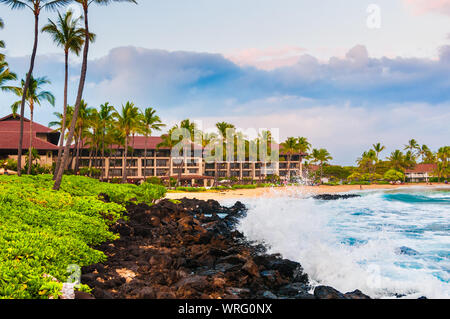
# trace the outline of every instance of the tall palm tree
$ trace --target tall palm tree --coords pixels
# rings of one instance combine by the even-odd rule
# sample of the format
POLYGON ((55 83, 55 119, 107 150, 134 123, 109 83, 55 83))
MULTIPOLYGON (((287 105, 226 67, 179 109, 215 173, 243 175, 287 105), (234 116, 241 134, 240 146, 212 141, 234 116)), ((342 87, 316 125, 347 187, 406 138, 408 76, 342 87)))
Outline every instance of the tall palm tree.
POLYGON ((420 146, 419 145, 415 139, 412 139, 407 142, 409 143, 404 146, 404 150, 408 150, 411 151, 414 156, 416 151, 420 150, 420 146))
POLYGON ((152 132, 155 131, 160 131, 163 126, 164 128, 165 124, 162 124, 160 117, 156 115, 156 110, 152 109, 154 108, 149 107, 144 110, 142 120, 143 121, 142 125, 145 138, 144 157, 144 180, 146 179, 147 157, 147 141, 149 136, 151 136, 152 132))
POLYGON ((66 145, 64 149, 62 161, 59 170, 56 174, 55 182, 53 188, 55 190, 59 190, 62 180, 62 176, 64 172, 64 168, 65 164, 68 160, 69 156, 70 148, 75 131, 76 122, 78 115, 83 94, 86 79, 87 71, 87 64, 89 49, 90 38, 89 23, 89 18, 88 13, 90 5, 93 4, 103 5, 105 6, 110 4, 113 2, 128 2, 137 4, 136 0, 74 0, 81 5, 84 13, 84 17, 85 27, 84 26, 85 36, 82 63, 79 83, 77 95, 74 110, 74 116, 71 123, 68 136, 66 145))
POLYGON ((23 139, 23 127, 24 121, 23 121, 25 109, 25 104, 27 96, 27 92, 30 84, 31 77, 33 73, 38 43, 39 27, 39 15, 44 9, 46 10, 53 11, 70 3, 73 0, 4 0, 0 0, 0 4, 4 4, 8 6, 13 10, 18 9, 23 9, 27 8, 31 10, 34 16, 35 23, 34 24, 34 42, 29 67, 23 89, 23 94, 20 106, 20 130, 18 150, 18 165, 17 170, 19 177, 21 174, 21 163, 23 139))
MULTIPOLYGON (((227 157, 226 142, 227 136, 227 130, 231 130, 236 128, 233 124, 225 122, 218 122, 217 124, 216 122, 216 127, 219 132, 219 136, 222 140, 222 141, 223 158, 219 160, 223 161, 225 157, 226 159, 227 157)), ((217 162, 218 159, 216 155, 215 158, 215 179, 214 183, 216 187, 218 183, 218 175, 220 171, 219 169, 219 165, 217 162)))
POLYGON ((172 163, 172 150, 175 145, 179 143, 179 140, 176 140, 172 139, 172 135, 177 128, 177 126, 175 126, 170 129, 167 134, 165 134, 161 136, 162 142, 157 145, 157 149, 159 149, 163 147, 169 148, 170 153, 169 158, 169 165, 168 181, 169 188, 171 185, 171 176, 173 164, 172 163))
POLYGON ((292 155, 300 153, 299 152, 299 146, 298 141, 296 138, 292 137, 288 137, 285 141, 280 144, 280 150, 283 154, 287 155, 288 174, 288 178, 290 181, 291 177, 291 163, 292 155))
MULTIPOLYGON (((35 78, 31 75, 29 86, 27 91, 26 100, 30 110, 30 114, 29 151, 31 155, 33 135, 33 131, 34 107, 36 105, 41 105, 41 101, 45 101, 49 102, 53 107, 55 103, 55 98, 53 94, 49 91, 42 90, 42 86, 46 84, 51 84, 50 80, 45 77, 35 78)), ((21 81, 21 87, 14 87, 12 86, 4 87, 4 89, 12 92, 18 96, 18 97, 22 97, 25 89, 25 82, 26 82, 23 78, 21 81)), ((14 114, 16 114, 21 104, 21 99, 12 104, 11 108, 14 114)), ((32 158, 30 155, 28 158, 28 164, 27 175, 31 174, 32 158)))
POLYGON ((391 167, 397 170, 402 171, 403 171, 404 167, 404 159, 405 157, 403 153, 399 150, 396 150, 392 152, 388 158, 388 159, 390 162, 391 167))
MULTIPOLYGON (((3 29, 4 27, 4 23, 2 19, 0 17, 0 29, 3 29)), ((0 48, 5 48, 5 44, 3 40, 0 40, 0 48)), ((4 54, 1 54, 0 52, 0 62, 4 60, 4 54)))
MULTIPOLYGON (((306 137, 299 137, 297 138, 298 144, 298 149, 300 153, 308 154, 311 148, 311 144, 306 137)), ((302 156, 299 156, 299 162, 300 176, 303 177, 303 165, 302 156)))
POLYGON ((421 146, 419 150, 418 155, 421 156, 422 164, 425 160, 425 159, 431 151, 428 146, 424 144, 424 145, 421 146))
POLYGON ((322 148, 323 149, 313 149, 311 154, 312 160, 313 158, 313 163, 319 163, 320 167, 320 178, 322 181, 323 173, 323 165, 327 163, 331 160, 333 159, 333 158, 327 150, 322 148))
MULTIPOLYGON (((64 52, 65 62, 64 98, 63 107, 63 121, 62 119, 63 126, 61 130, 61 136, 65 136, 66 125, 65 127, 66 122, 68 85, 68 77, 69 73, 68 69, 69 65, 69 54, 74 53, 77 57, 80 54, 85 40, 84 36, 85 34, 85 30, 79 26, 80 18, 73 18, 73 12, 69 10, 63 16, 58 11, 58 18, 56 22, 49 19, 49 23, 42 28, 42 32, 48 33, 52 38, 53 42, 59 47, 63 48, 64 52)), ((58 155, 55 170, 56 173, 59 169, 64 143, 64 138, 61 138, 59 146, 58 155)), ((90 36, 90 41, 95 41, 95 35, 91 33, 90 36)))
MULTIPOLYGON (((105 156, 105 151, 107 135, 109 127, 111 127, 113 123, 112 123, 114 119, 114 106, 110 105, 107 101, 106 103, 101 105, 98 114, 99 125, 101 140, 101 146, 102 150, 101 151, 102 157, 104 160, 105 156)), ((103 169, 101 174, 100 179, 103 180, 103 169)), ((106 162, 103 166, 104 166, 106 170, 106 162)), ((106 172, 106 176, 108 177, 108 172, 106 172)))
POLYGON ((377 144, 373 144, 373 150, 375 151, 376 157, 376 161, 378 164, 379 160, 379 155, 384 149, 385 151, 385 146, 384 146, 380 143, 375 143, 377 144))
POLYGON ((129 141, 130 136, 132 132, 134 132, 139 125, 140 115, 139 109, 131 102, 127 102, 124 106, 123 104, 120 113, 115 111, 114 115, 116 119, 116 127, 122 134, 125 138, 125 142, 123 156, 122 171, 122 183, 125 183, 127 180, 127 160, 129 141))

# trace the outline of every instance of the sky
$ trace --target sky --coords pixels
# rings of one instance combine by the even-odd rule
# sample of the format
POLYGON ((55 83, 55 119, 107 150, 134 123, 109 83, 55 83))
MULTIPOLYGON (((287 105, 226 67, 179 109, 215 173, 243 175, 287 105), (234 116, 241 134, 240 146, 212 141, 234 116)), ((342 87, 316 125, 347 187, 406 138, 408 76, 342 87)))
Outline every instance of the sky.
MULTIPOLYGON (((96 107, 107 101, 119 108, 125 102, 132 101, 141 108, 155 107, 165 123, 172 124, 186 118, 202 121, 204 129, 219 121, 228 121, 243 129, 278 129, 281 140, 291 136, 306 136, 316 148, 327 148, 334 158, 333 163, 350 165, 373 144, 380 142, 388 148, 381 156, 386 156, 396 148, 402 148, 411 137, 435 149, 449 143, 450 129, 450 0, 276 0, 176 0, 156 1, 140 0, 138 5, 119 3, 106 7, 93 7, 90 11, 90 28, 98 37, 91 47, 85 98, 90 106, 96 107)), ((6 26, 0 32, 0 38, 6 42, 7 48, 3 50, 12 69, 22 77, 28 68, 33 38, 33 19, 30 11, 13 11, 3 5, 0 9, 0 15, 6 26)), ((63 77, 63 56, 47 35, 41 34, 34 76, 46 76, 53 82, 48 88, 56 95, 56 108, 43 104, 36 113, 35 120, 45 125, 54 119, 52 112, 62 110, 63 77)), ((73 103, 79 77, 79 58, 71 56, 69 103, 73 103)), ((8 93, 0 92, 0 117, 10 113, 10 106, 17 98, 8 93)), ((41 18, 41 26, 56 14, 44 12, 41 18)))

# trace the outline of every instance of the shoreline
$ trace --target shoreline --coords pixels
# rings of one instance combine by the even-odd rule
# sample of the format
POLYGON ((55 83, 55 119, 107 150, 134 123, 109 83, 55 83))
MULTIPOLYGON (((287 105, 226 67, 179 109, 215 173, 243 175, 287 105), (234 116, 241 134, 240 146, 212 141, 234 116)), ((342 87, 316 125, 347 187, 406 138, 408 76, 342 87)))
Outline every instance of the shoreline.
POLYGON ((325 185, 317 186, 293 186, 269 188, 244 189, 212 192, 191 192, 167 193, 165 198, 168 199, 178 200, 184 198, 206 200, 212 199, 213 200, 236 199, 248 198, 271 197, 279 197, 292 196, 298 194, 310 195, 327 194, 343 193, 355 191, 380 190, 387 190, 403 188, 411 188, 418 187, 422 188, 449 187, 450 185, 442 183, 434 183, 431 185, 424 183, 420 183, 416 184, 386 185, 362 185, 362 190, 359 185, 349 185, 329 186, 325 185))

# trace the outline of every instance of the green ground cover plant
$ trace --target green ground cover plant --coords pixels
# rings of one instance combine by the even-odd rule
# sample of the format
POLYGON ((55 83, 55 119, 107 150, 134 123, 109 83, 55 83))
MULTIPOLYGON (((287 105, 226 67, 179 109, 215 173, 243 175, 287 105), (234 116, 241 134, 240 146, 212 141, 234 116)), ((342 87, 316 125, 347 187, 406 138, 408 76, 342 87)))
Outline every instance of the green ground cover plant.
MULTIPOLYGON (((111 233, 109 227, 124 215, 126 203, 133 201, 152 203, 165 195, 165 187, 145 183, 139 186, 134 185, 101 183, 97 180, 78 176, 65 176, 60 191, 52 191, 53 180, 49 174, 38 176, 0 176, 0 298, 17 299, 46 298, 57 298, 63 282, 66 282, 69 275, 67 271, 69 265, 83 266, 104 261, 107 256, 93 248, 100 243, 117 239, 118 235, 111 233), (109 196, 110 202, 105 202, 99 194, 109 196)), ((79 287, 85 291, 88 287, 79 287)))

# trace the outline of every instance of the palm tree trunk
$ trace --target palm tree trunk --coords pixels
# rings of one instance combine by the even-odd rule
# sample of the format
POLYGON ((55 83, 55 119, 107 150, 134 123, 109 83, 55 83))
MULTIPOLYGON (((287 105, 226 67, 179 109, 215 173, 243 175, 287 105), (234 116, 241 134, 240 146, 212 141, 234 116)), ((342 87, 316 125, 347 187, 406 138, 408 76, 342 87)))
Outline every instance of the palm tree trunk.
POLYGON ((33 132, 32 128, 34 113, 33 107, 34 106, 30 105, 30 133, 29 137, 30 139, 29 152, 28 165, 27 174, 30 175, 31 175, 32 160, 32 148, 33 132))
POLYGON ((128 140, 128 136, 126 136, 125 139, 125 149, 123 155, 123 161, 122 165, 123 169, 122 176, 122 183, 126 183, 127 179, 127 162, 128 140))
POLYGON ((102 164, 100 170, 101 168, 101 172, 100 181, 102 181, 103 183, 104 177, 104 169, 106 174, 106 167, 105 150, 105 146, 104 142, 105 142, 104 134, 103 133, 102 140, 102 153, 101 160, 102 164))
POLYGON ((64 147, 63 159, 56 177, 53 189, 55 190, 59 190, 62 181, 62 177, 64 170, 65 164, 68 160, 70 148, 75 131, 75 128, 77 120, 83 93, 86 78, 87 70, 87 63, 89 48, 90 37, 88 19, 88 5, 86 4, 83 9, 84 9, 85 35, 85 41, 83 55, 83 59, 79 84, 77 97, 72 120, 67 141, 65 148, 64 147))
POLYGON ((291 178, 291 156, 289 153, 288 158, 288 182, 290 182, 291 178))
POLYGON ((78 139, 78 143, 76 151, 75 164, 75 168, 74 172, 76 176, 77 175, 79 170, 79 160, 80 150, 82 142, 81 135, 81 128, 80 130, 80 135, 78 139))
POLYGON ((35 13, 35 33, 33 49, 31 57, 29 70, 26 76, 26 81, 23 90, 23 94, 21 103, 20 116, 20 133, 19 138, 18 153, 17 170, 18 176, 21 176, 21 161, 22 157, 23 137, 24 122, 25 102, 29 87, 30 83, 31 76, 33 72, 38 43, 39 27, 39 13, 35 13))
POLYGON ((55 180, 58 171, 61 164, 62 150, 63 152, 64 142, 64 137, 66 128, 67 106, 68 83, 68 50, 65 50, 65 72, 64 93, 63 118, 62 119, 61 134, 58 152, 58 155, 53 178, 55 180))
POLYGON ((143 177, 144 175, 144 181, 146 180, 146 176, 147 160, 147 135, 146 137, 144 151, 144 172, 143 177))
POLYGON ((169 174, 168 172, 169 180, 169 189, 171 186, 171 182, 172 166, 172 151, 169 158, 169 174))

